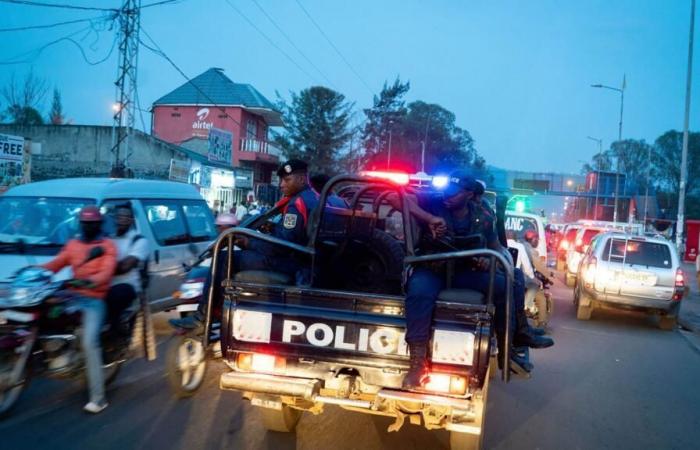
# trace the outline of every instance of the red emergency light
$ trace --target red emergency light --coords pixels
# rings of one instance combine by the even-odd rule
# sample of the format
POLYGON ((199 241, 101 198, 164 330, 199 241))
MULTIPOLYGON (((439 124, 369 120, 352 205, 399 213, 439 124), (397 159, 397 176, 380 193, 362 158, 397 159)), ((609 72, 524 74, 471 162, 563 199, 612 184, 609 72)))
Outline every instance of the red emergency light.
POLYGON ((362 171, 361 175, 369 177, 384 179, 401 185, 407 185, 409 182, 409 176, 407 173, 384 171, 362 171))

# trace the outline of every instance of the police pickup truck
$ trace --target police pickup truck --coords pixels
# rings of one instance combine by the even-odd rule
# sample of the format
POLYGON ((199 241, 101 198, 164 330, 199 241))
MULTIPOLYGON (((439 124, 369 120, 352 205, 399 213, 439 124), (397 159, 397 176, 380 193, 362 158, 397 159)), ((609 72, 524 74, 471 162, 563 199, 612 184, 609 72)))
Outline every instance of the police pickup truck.
MULTIPOLYGON (((211 351, 213 339, 219 339, 223 359, 230 370, 220 377, 220 389, 238 391, 260 410, 266 429, 292 433, 303 412, 322 414, 325 405, 336 405, 355 412, 395 417, 388 431, 398 431, 406 421, 432 430, 449 429, 452 449, 481 448, 489 380, 496 371, 496 347, 492 323, 494 308, 491 298, 472 290, 447 288, 440 293, 432 328, 431 377, 419 392, 402 390, 402 381, 409 367, 407 347, 404 341, 405 325, 401 275, 411 266, 419 264, 442 265, 448 278, 453 261, 478 255, 491 258, 492 278, 498 264, 512 283, 512 266, 498 253, 488 250, 458 250, 446 247, 445 253, 422 255, 413 248, 419 233, 408 212, 407 201, 412 187, 399 182, 361 176, 338 176, 328 182, 321 195, 321 206, 332 192, 348 200, 349 208, 317 208, 309 222, 309 245, 301 246, 285 242, 250 228, 233 228, 221 236, 213 247, 212 274, 223 264, 226 268, 222 283, 212 283, 209 298, 224 298, 220 328, 209 305, 202 345, 211 351), (235 236, 264 240, 299 256, 300 265, 309 268, 311 284, 301 285, 281 273, 262 271, 233 272, 229 260, 235 236), (393 194, 402 203, 402 212, 390 207, 387 197, 393 194), (398 248, 400 264, 395 264, 398 248), (396 218, 403 224, 396 228, 396 218)), ((506 353, 502 377, 505 382, 509 377, 506 353)), ((258 220, 266 221, 275 214, 274 210, 258 220)))

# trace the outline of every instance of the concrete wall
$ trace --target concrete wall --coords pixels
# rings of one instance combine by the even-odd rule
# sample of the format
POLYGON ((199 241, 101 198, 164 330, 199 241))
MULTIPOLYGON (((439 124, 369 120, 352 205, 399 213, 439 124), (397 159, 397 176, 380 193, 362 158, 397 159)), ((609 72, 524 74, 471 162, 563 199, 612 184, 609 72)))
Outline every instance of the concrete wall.
MULTIPOLYGON (((74 177, 108 176, 113 160, 112 149, 112 128, 108 126, 61 125, 23 126, 0 124, 0 133, 22 136, 31 139, 33 143, 41 143, 41 154, 32 154, 32 170, 31 177, 33 181, 55 178, 74 177)), ((170 158, 186 161, 188 159, 172 145, 154 138, 136 130, 133 140, 133 149, 127 164, 133 171, 136 178, 168 179, 170 158)))

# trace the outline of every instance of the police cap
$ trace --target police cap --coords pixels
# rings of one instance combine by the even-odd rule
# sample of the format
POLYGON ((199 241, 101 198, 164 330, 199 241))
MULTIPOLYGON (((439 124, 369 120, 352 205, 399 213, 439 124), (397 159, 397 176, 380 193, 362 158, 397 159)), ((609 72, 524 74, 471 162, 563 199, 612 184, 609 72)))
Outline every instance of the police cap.
POLYGON ((282 164, 277 170, 277 174, 280 178, 294 173, 307 173, 308 169, 307 163, 301 160, 297 159, 290 159, 282 164))
POLYGON ((445 189, 444 194, 447 198, 456 195, 461 190, 475 192, 477 189, 477 181, 465 170, 458 170, 451 173, 449 179, 449 183, 445 189))

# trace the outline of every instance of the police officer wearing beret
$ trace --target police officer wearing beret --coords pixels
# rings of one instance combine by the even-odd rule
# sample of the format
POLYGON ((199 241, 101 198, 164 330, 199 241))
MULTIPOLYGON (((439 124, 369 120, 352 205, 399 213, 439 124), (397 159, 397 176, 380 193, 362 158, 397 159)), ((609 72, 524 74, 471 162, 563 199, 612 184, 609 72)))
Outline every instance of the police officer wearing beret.
MULTIPOLYGON (((441 196, 418 196, 418 204, 410 202, 411 213, 426 228, 423 235, 451 240, 456 246, 461 238, 477 233, 483 237, 487 248, 501 252, 502 248, 497 236, 493 222, 493 217, 480 211, 473 201, 474 193, 478 189, 476 180, 464 171, 457 171, 451 174, 449 183, 441 196)), ((429 373, 428 348, 433 313, 438 294, 445 286, 445 275, 432 266, 419 266, 410 268, 405 286, 406 294, 406 317, 407 329, 405 338, 410 351, 410 369, 403 383, 406 389, 421 389, 429 373)), ((467 288, 479 291, 486 295, 488 291, 490 278, 487 258, 477 258, 469 263, 463 262, 456 264, 452 281, 453 288, 467 288)), ((504 348, 505 322, 505 300, 506 278, 502 272, 497 272, 494 285, 495 327, 499 342, 499 347, 504 348)), ((529 346, 540 347, 551 345, 544 342, 535 342, 529 334, 524 344, 529 346)), ((419 249, 424 253, 446 251, 423 244, 419 244, 419 249)), ((523 290, 519 292, 515 291, 513 297, 525 294, 523 290)), ((513 359, 518 356, 512 353, 513 359)))
MULTIPOLYGON (((308 182, 308 165, 299 159, 291 159, 279 167, 277 173, 280 179, 279 187, 284 197, 275 206, 281 208, 282 219, 265 230, 277 238, 304 246, 309 242, 306 228, 310 215, 319 203, 318 196, 311 188, 308 182)), ((299 284, 307 281, 308 275, 293 254, 284 248, 258 239, 249 239, 244 236, 237 236, 234 244, 243 250, 234 252, 233 262, 235 271, 250 270, 267 270, 284 273, 296 279, 299 284)), ((169 320, 171 324, 180 328, 193 329, 202 326, 207 300, 203 297, 200 302, 197 313, 186 318, 169 320)), ((220 278, 225 271, 225 264, 221 264, 220 278)), ((209 292, 206 285, 204 292, 209 292)))

